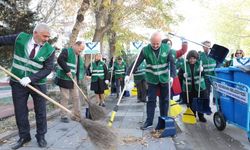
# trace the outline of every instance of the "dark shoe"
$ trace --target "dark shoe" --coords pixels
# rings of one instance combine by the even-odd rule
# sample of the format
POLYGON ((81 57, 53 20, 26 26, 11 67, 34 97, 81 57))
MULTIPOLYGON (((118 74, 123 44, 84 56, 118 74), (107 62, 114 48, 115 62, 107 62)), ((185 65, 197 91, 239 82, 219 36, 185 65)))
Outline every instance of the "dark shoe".
POLYGON ((206 122, 208 121, 204 118, 206 117, 199 117, 199 121, 202 122, 206 122))
POLYGON ((146 121, 143 125, 143 126, 140 127, 141 130, 145 130, 149 129, 153 127, 152 124, 151 124, 147 122, 146 121))
POLYGON ((68 123, 69 123, 69 121, 68 117, 61 117, 61 122, 68 123))
POLYGON ((40 148, 41 147, 46 147, 47 145, 47 141, 43 138, 37 138, 37 142, 40 148))
POLYGON ((105 107, 106 106, 104 102, 103 103, 102 102, 100 106, 105 107))
POLYGON ((20 138, 15 145, 10 148, 15 149, 17 149, 23 146, 24 144, 29 142, 30 140, 31 142, 31 138, 29 137, 27 138, 20 138))

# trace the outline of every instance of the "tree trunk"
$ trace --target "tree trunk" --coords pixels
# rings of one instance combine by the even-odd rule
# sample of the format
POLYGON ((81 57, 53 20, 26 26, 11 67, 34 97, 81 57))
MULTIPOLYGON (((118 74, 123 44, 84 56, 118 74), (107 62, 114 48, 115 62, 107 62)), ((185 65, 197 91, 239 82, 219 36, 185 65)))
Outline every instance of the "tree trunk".
POLYGON ((79 10, 78 11, 75 24, 72 30, 72 33, 70 38, 69 43, 70 46, 74 44, 75 43, 81 28, 82 24, 84 20, 84 16, 85 12, 89 9, 90 4, 89 0, 83 0, 81 4, 81 6, 79 10))
POLYGON ((116 48, 115 46, 116 44, 116 32, 110 30, 108 33, 108 38, 110 53, 109 54, 110 58, 114 56, 116 48))

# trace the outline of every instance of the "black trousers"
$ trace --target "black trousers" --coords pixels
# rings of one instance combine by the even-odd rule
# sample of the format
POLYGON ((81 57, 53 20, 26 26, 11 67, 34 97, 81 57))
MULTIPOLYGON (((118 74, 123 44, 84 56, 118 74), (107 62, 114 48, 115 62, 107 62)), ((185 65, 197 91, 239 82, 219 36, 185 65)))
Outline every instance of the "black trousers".
MULTIPOLYGON (((10 81, 10 84, 12 89, 12 93, 14 108, 15 112, 16 122, 19 132, 19 137, 22 138, 26 138, 30 137, 30 126, 28 118, 28 113, 29 113, 27 105, 27 100, 28 102, 29 95, 31 95, 33 99, 35 115, 36 120, 37 132, 36 137, 39 138, 44 137, 44 136, 47 131, 46 107, 46 100, 42 97, 28 88, 29 87, 24 87, 18 82, 10 81)), ((46 86, 45 84, 43 85, 33 85, 34 87, 43 93, 46 93, 46 86)))
POLYGON ((137 91, 137 99, 140 101, 145 102, 146 101, 147 91, 147 84, 145 80, 144 79, 139 81, 133 81, 136 83, 137 91))

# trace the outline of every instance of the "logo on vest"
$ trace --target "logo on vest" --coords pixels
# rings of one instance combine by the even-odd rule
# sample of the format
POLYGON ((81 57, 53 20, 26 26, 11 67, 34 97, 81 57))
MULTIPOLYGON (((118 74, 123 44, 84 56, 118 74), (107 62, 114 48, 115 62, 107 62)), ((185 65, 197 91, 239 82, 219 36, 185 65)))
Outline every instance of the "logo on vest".
POLYGON ((161 56, 166 57, 167 55, 167 53, 165 52, 161 54, 163 55, 161 56))
POLYGON ((40 61, 44 61, 46 59, 43 57, 39 57, 38 60, 40 61))

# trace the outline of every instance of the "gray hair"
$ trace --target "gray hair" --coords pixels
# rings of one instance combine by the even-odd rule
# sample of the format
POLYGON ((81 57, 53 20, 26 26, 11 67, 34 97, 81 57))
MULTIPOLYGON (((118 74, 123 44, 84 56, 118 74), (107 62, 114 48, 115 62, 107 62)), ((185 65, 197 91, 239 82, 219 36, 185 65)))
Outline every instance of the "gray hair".
POLYGON ((153 38, 160 36, 160 37, 162 41, 162 35, 160 31, 157 31, 153 33, 150 38, 150 42, 153 38))
POLYGON ((49 32, 50 34, 51 31, 48 25, 44 23, 40 23, 38 24, 37 24, 33 31, 33 32, 37 31, 35 32, 49 32))

